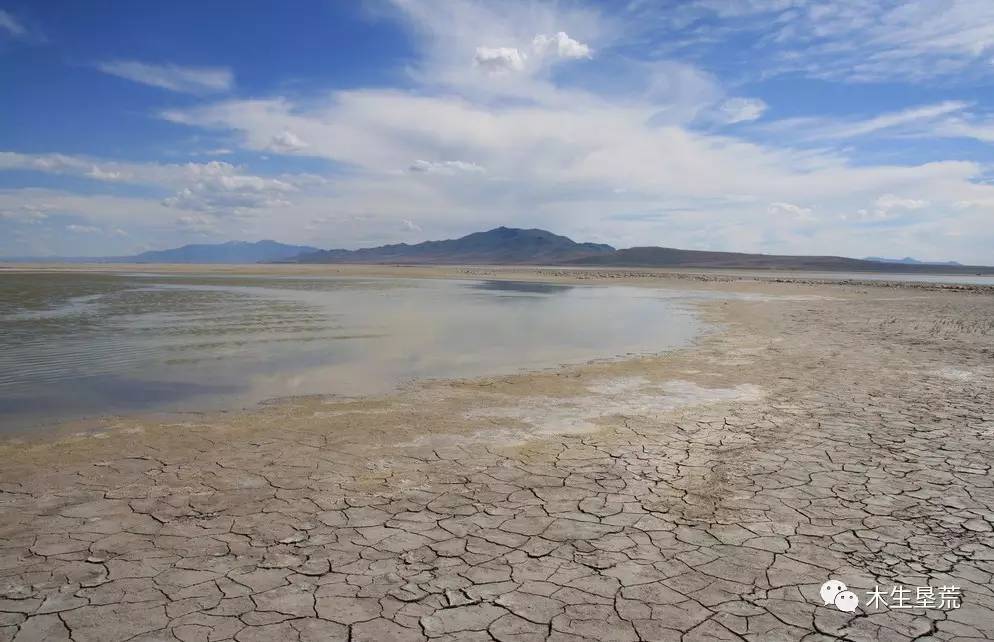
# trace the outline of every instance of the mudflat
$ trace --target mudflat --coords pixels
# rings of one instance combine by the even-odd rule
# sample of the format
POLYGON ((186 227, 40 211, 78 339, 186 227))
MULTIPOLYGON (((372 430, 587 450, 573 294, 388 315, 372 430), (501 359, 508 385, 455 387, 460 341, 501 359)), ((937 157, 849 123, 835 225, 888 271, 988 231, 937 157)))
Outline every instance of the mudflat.
POLYGON ((287 266, 286 271, 636 283, 652 286, 725 290, 755 295, 696 303, 716 328, 690 347, 665 354, 508 376, 424 383, 391 395, 348 400, 320 397, 284 399, 242 411, 169 418, 121 417, 36 440, 5 440, 0 447, 0 640, 148 641, 157 640, 503 640, 994 640, 994 454, 994 297, 988 288, 851 282, 836 284, 645 271, 287 266), (824 601, 819 590, 828 579, 845 583, 861 602, 852 614, 824 601), (943 589, 957 600, 917 607, 918 592, 943 589), (888 604, 866 602, 875 587, 888 604), (903 604, 896 586, 912 591, 903 604))

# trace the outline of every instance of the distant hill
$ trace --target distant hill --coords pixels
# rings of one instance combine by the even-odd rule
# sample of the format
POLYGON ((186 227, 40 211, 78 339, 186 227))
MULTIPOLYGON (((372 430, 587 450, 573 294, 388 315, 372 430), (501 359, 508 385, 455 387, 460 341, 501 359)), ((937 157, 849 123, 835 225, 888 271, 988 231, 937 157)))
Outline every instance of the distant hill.
POLYGON ((590 243, 578 243, 568 238, 543 230, 499 227, 488 231, 475 233, 456 239, 424 242, 412 245, 404 243, 356 250, 328 250, 313 252, 296 257, 293 261, 303 263, 399 263, 442 264, 555 264, 578 258, 612 253, 615 249, 609 245, 590 243))
POLYGON ((171 249, 145 252, 133 256, 102 259, 106 262, 137 263, 196 263, 209 264, 269 262, 285 260, 301 254, 317 251, 315 247, 283 244, 275 241, 264 240, 256 242, 233 241, 219 244, 193 244, 171 249))
POLYGON ((833 256, 796 256, 686 250, 661 247, 640 247, 616 250, 609 245, 577 242, 544 230, 500 227, 488 231, 471 234, 457 239, 425 242, 412 245, 400 244, 353 250, 326 250, 300 255, 291 261, 303 263, 381 263, 440 264, 517 264, 636 267, 814 270, 866 272, 957 273, 994 273, 994 268, 867 260, 833 256))
POLYGON ((254 242, 233 241, 216 244, 193 244, 171 249, 150 251, 130 256, 102 257, 61 257, 55 256, 33 257, 1 257, 0 261, 16 263, 36 262, 53 263, 166 263, 189 264, 226 264, 265 263, 286 260, 301 254, 319 251, 316 247, 285 244, 269 240, 254 242))
POLYGON ((994 267, 962 265, 956 262, 928 263, 911 258, 889 259, 874 257, 859 259, 836 256, 801 256, 689 250, 651 246, 617 250, 607 244, 581 243, 545 230, 499 227, 454 239, 408 244, 404 243, 353 250, 340 249, 322 250, 313 247, 292 245, 269 241, 189 245, 174 249, 145 252, 134 256, 101 258, 44 258, 2 259, 6 261, 217 264, 224 263, 310 263, 497 265, 543 265, 663 268, 792 270, 895 273, 972 274, 994 275, 994 267))
POLYGON ((596 256, 579 257, 565 262, 569 264, 590 266, 696 268, 807 270, 907 273, 951 273, 956 274, 973 273, 994 274, 994 267, 954 265, 912 264, 875 261, 833 256, 810 256, 776 255, 687 250, 661 247, 636 247, 596 256))
POLYGON ((893 263, 911 265, 937 265, 960 266, 961 264, 955 261, 921 261, 911 257, 905 257, 900 259, 877 257, 864 257, 866 258, 863 260, 886 263, 893 263))

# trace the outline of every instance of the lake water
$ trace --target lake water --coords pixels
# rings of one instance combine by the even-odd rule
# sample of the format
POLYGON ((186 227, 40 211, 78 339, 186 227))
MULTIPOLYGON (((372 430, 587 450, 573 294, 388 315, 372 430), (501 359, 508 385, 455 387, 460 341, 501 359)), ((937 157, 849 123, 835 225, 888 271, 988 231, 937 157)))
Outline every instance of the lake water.
POLYGON ((410 380, 427 377, 452 378, 512 372, 636 353, 657 352, 689 344, 700 329, 685 294, 624 286, 576 286, 496 281, 401 279, 24 272, 0 274, 0 431, 10 432, 72 419, 129 412, 202 410, 238 407, 274 397, 309 394, 357 395, 386 392, 410 380))

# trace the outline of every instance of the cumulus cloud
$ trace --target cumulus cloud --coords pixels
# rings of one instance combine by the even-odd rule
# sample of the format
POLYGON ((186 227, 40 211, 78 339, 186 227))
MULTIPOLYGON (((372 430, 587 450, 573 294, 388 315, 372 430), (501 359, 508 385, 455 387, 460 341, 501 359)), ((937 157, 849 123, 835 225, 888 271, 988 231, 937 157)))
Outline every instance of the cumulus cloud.
MULTIPOLYGON (((930 204, 928 200, 902 197, 887 193, 880 196, 875 200, 873 207, 857 209, 854 217, 845 214, 844 218, 852 218, 865 222, 877 222, 897 220, 909 212, 926 208, 930 204)), ((956 203, 951 203, 951 207, 956 207, 956 203)))
POLYGON ((211 212, 228 212, 237 213, 241 210, 269 207, 277 207, 290 205, 285 196, 296 190, 294 186, 282 180, 238 173, 236 166, 215 160, 204 164, 186 164, 185 169, 189 179, 189 184, 173 195, 163 200, 163 204, 170 207, 188 210, 211 212))
POLYGON ((523 70, 525 63, 526 55, 519 52, 517 48, 509 47, 491 47, 481 46, 476 48, 474 59, 474 65, 490 74, 500 74, 523 70))
MULTIPOLYGON (((525 70, 529 55, 516 47, 499 47, 477 46, 473 60, 475 66, 491 75, 498 75, 525 70)), ((567 33, 561 31, 553 35, 539 34, 532 39, 531 48, 536 58, 582 59, 591 57, 591 50, 589 46, 570 37, 567 33)))
POLYGON ((0 152, 0 169, 24 169, 59 174, 75 175, 106 182, 124 182, 176 190, 173 194, 162 199, 160 203, 171 208, 216 212, 228 212, 288 205, 287 197, 298 190, 297 180, 301 184, 312 184, 323 181, 305 174, 278 178, 253 175, 234 165, 220 161, 178 164, 136 163, 119 163, 61 154, 23 154, 11 152, 0 152))
POLYGON ((591 51, 589 46, 570 37, 564 31, 560 31, 554 35, 538 34, 533 40, 533 48, 536 53, 543 55, 551 53, 561 58, 574 59, 591 58, 591 51))
POLYGON ((781 220, 784 218, 790 218, 796 221, 803 222, 809 222, 815 220, 812 209, 786 202, 772 202, 766 210, 772 216, 776 217, 781 220))
POLYGON ((130 60, 118 60, 98 63, 95 67, 102 72, 135 82, 176 92, 198 94, 222 92, 232 89, 234 83, 234 75, 229 69, 220 67, 192 67, 169 64, 152 64, 130 60))

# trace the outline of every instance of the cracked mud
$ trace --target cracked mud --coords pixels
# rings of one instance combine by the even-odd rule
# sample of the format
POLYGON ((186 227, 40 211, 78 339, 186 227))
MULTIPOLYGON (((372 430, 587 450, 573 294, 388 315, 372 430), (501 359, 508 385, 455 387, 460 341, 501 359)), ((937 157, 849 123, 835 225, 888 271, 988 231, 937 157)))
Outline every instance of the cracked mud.
POLYGON ((994 431, 994 296, 980 294, 767 284, 768 291, 832 295, 708 302, 701 309, 722 327, 693 348, 662 356, 491 379, 429 383, 395 395, 364 400, 297 399, 168 423, 147 418, 107 420, 98 430, 35 443, 10 441, 0 447, 0 640, 144 641, 405 640, 555 641, 708 640, 994 640, 994 477, 990 444, 994 431), (851 614, 821 604, 818 588, 831 577, 860 594, 876 585, 962 587, 961 609, 858 610, 851 614))

